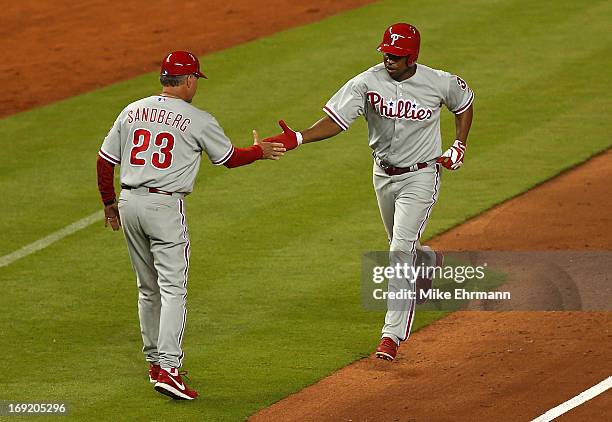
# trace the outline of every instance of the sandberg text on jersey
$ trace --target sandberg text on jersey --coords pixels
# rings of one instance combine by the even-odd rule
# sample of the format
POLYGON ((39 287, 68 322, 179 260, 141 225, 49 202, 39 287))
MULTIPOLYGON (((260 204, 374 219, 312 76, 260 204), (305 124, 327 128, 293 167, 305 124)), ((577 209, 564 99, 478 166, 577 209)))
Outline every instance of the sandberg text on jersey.
POLYGON ((139 121, 163 124, 168 126, 177 128, 182 132, 186 131, 191 121, 190 119, 185 117, 181 114, 163 109, 152 108, 146 107, 142 107, 135 110, 129 110, 128 115, 128 123, 132 123, 135 121, 139 121))

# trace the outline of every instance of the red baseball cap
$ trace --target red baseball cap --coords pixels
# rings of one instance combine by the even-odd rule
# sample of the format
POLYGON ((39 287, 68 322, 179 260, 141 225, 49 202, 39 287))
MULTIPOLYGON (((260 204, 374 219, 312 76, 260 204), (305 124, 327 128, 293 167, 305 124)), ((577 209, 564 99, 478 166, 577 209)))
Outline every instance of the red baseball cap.
POLYGON ((192 53, 185 51, 174 51, 165 57, 162 62, 160 75, 167 76, 176 76, 193 74, 199 77, 207 78, 200 70, 200 66, 198 58, 192 53))

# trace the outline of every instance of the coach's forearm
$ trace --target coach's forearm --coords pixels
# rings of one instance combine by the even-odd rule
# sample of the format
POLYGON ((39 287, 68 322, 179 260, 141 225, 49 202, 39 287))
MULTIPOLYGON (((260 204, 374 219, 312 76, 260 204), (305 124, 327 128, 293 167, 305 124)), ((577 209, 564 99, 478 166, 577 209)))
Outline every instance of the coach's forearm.
POLYGON ((261 146, 257 145, 253 145, 246 148, 240 148, 234 147, 232 154, 228 160, 223 165, 228 168, 233 168, 242 166, 250 164, 262 158, 263 158, 263 151, 261 146))
POLYGON ((114 186, 114 165, 111 163, 98 156, 97 161, 97 175, 98 187, 101 197, 102 202, 106 205, 115 202, 116 196, 114 186))
POLYGON ((322 118, 309 128, 301 132, 302 136, 302 143, 314 142, 326 139, 334 136, 342 132, 342 128, 333 121, 328 115, 322 118))
POLYGON ((473 116, 473 104, 469 108, 462 113, 455 116, 456 135, 456 139, 459 140, 465 144, 467 144, 467 140, 469 132, 471 127, 473 116))

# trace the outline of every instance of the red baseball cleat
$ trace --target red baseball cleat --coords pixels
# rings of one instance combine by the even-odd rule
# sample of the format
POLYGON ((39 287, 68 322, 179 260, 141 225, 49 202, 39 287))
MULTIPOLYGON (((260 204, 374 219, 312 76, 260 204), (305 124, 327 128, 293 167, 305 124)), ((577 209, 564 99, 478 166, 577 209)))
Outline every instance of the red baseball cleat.
POLYGON ((176 400, 192 400, 199 396, 197 392, 188 388, 181 378, 181 375, 186 375, 185 371, 180 373, 177 368, 168 369, 168 370, 161 368, 155 386, 154 385, 155 390, 176 400))
MULTIPOLYGON (((423 296, 424 292, 428 292, 432 289, 433 277, 432 273, 432 277, 426 278, 419 276, 416 280, 416 304, 422 304, 426 302, 427 298, 423 296)), ((436 261, 435 266, 440 268, 443 264, 444 257, 442 252, 435 251, 436 261)))
POLYGON ((376 350, 376 358, 392 361, 396 356, 399 345, 395 341, 388 337, 383 337, 380 342, 376 350))
POLYGON ((150 364, 149 369, 149 381, 152 383, 156 383, 158 378, 159 373, 161 368, 159 365, 155 364, 150 364))

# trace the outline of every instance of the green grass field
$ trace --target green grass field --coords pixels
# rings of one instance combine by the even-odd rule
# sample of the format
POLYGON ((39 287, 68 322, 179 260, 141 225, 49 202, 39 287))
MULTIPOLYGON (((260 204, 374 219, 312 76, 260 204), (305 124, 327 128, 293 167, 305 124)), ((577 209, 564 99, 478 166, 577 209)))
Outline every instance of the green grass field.
MULTIPOLYGON (((0 270, 1 296, 0 333, 4 355, 0 400, 68 401, 72 415, 81 419, 152 420, 238 420, 374 351, 384 314, 364 311, 360 304, 360 258, 363 251, 384 249, 387 243, 371 185, 371 162, 363 121, 335 139, 299 149, 278 163, 264 162, 234 170, 203 165, 194 193, 186 202, 192 243, 185 367, 202 398, 190 403, 169 402, 152 390, 145 376, 136 310, 137 293, 123 237, 96 224, 0 270)), ((612 3, 604 1, 466 1, 410 2, 389 0, 201 58, 209 80, 202 83, 194 104, 214 113, 236 145, 249 145, 252 127, 265 136, 277 133, 276 120, 283 117, 293 128, 302 129, 321 116, 323 103, 349 78, 381 60, 375 48, 386 25, 400 20, 412 22, 422 31, 421 63, 460 74, 476 92, 475 117, 465 165, 459 173, 444 173, 442 191, 425 235, 427 239, 537 184, 609 147, 612 122, 609 118, 612 54, 612 3)), ((2 207, 0 257, 100 209, 95 176, 96 152, 115 116, 129 101, 158 92, 157 76, 153 73, 57 103, 0 120, 3 156, 0 171, 0 191, 9 205, 2 207)), ((446 112, 442 132, 449 145, 453 136, 452 116, 446 112)), ((418 314, 417 329, 439 314, 418 314)))

